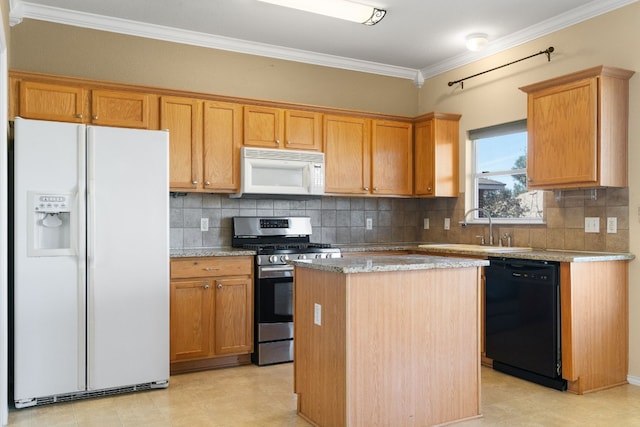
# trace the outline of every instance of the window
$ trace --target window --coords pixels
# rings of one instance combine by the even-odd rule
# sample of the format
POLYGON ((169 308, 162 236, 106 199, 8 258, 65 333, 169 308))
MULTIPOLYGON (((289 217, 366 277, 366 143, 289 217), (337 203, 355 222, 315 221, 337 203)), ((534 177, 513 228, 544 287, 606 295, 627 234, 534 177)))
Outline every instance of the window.
POLYGON ((473 166, 473 208, 483 209, 475 211, 474 219, 487 218, 486 211, 495 219, 501 222, 528 223, 541 223, 543 218, 543 192, 539 190, 533 191, 527 191, 527 175, 526 171, 527 159, 527 137, 526 120, 523 120, 470 131, 469 136, 472 142, 473 166))

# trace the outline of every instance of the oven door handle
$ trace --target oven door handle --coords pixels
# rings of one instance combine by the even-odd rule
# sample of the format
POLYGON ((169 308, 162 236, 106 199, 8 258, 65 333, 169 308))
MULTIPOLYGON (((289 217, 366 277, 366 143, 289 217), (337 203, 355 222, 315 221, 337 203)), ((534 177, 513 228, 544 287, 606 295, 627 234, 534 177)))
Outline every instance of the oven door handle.
POLYGON ((270 267, 265 266, 259 267, 259 270, 265 272, 271 272, 286 271, 290 271, 295 270, 293 266, 288 265, 286 266, 268 266, 270 267))

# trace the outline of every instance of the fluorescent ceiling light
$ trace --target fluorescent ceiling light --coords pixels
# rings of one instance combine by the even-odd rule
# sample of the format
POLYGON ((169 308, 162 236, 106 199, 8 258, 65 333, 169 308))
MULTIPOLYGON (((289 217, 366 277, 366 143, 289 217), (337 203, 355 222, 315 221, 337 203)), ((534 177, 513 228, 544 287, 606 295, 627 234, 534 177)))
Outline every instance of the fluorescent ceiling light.
POLYGON ((354 3, 346 0, 257 0, 264 2, 309 12, 369 25, 373 25, 380 21, 386 15, 386 10, 384 10, 358 3, 354 3))

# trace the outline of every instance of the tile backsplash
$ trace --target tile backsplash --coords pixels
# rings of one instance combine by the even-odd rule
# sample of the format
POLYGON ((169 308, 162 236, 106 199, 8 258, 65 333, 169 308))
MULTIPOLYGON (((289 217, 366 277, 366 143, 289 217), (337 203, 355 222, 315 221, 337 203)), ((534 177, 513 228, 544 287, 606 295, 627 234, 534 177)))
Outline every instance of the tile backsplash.
MULTIPOLYGON (((476 235, 483 234, 488 237, 488 225, 471 225, 465 228, 460 227, 464 212, 464 198, 410 199, 398 198, 338 197, 328 196, 306 200, 253 199, 233 199, 224 194, 188 193, 170 198, 170 248, 218 247, 231 245, 231 218, 235 216, 310 216, 313 229, 312 241, 333 244, 443 242, 476 243, 476 235), (201 218, 208 218, 209 231, 200 231, 201 218), (444 230, 444 218, 450 218, 450 230, 444 230), (370 217, 373 229, 366 230, 366 221, 370 217), (424 218, 429 218, 429 229, 423 229, 424 218)), ((542 248, 626 252, 629 246, 628 188, 620 189, 601 189, 597 191, 597 198, 593 199, 590 191, 577 190, 563 192, 560 198, 552 192, 545 192, 545 224, 536 225, 494 224, 493 230, 495 238, 510 232, 513 246, 530 246, 542 248), (584 233, 584 217, 599 217, 600 233, 584 233), (617 217, 617 234, 606 233, 607 217, 617 217)))

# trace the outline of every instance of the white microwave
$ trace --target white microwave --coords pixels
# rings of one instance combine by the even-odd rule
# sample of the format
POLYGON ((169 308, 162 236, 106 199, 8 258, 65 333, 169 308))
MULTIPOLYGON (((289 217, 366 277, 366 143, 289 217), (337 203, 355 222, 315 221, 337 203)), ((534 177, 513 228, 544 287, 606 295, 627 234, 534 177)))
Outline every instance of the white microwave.
POLYGON ((234 194, 230 197, 240 197, 246 195, 288 195, 319 196, 324 194, 325 174, 324 153, 279 149, 266 149, 246 147, 241 147, 241 188, 239 193, 234 194))

